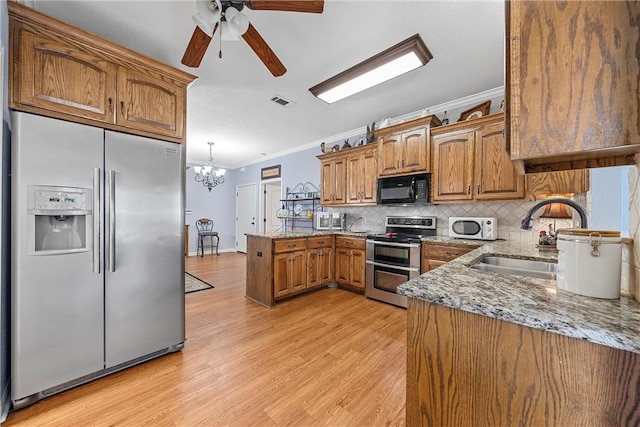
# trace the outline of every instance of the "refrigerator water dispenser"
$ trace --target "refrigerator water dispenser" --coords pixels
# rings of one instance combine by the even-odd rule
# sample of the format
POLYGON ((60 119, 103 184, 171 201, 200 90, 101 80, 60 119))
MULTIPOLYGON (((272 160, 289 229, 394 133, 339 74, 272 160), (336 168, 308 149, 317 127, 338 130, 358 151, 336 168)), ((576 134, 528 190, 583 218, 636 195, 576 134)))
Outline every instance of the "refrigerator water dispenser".
POLYGON ((27 210, 28 220, 29 255, 42 255, 81 252, 90 250, 92 217, 91 202, 91 190, 80 188, 40 186, 27 186, 29 206, 27 210))

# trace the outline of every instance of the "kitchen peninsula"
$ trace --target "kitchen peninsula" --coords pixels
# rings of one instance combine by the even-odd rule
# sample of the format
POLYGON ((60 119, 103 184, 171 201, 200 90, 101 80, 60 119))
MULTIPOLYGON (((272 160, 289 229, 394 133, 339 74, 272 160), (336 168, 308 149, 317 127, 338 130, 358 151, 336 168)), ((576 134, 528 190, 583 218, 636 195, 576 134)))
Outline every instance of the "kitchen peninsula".
POLYGON ((246 297, 269 308, 275 307, 276 300, 312 290, 334 282, 343 288, 360 293, 364 292, 365 233, 342 231, 338 232, 318 231, 307 231, 303 232, 278 232, 267 234, 247 234, 247 251, 246 264, 247 268, 246 297))
POLYGON ((407 425, 637 425, 640 421, 640 305, 630 297, 608 300, 580 296, 556 289, 554 281, 478 271, 468 267, 487 254, 540 260, 541 254, 530 245, 496 242, 487 244, 400 286, 399 292, 408 296, 407 425))

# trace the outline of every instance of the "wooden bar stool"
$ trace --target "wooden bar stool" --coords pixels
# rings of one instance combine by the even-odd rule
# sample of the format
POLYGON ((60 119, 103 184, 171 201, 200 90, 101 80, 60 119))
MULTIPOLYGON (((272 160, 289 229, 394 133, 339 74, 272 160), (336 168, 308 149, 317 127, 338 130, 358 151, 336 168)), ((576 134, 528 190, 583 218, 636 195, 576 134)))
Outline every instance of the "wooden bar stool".
POLYGON ((210 244, 211 252, 213 255, 213 248, 215 247, 216 251, 216 255, 220 256, 218 252, 219 241, 219 237, 217 232, 213 231, 213 221, 207 218, 201 218, 196 221, 196 226, 198 233, 198 240, 197 255, 204 256, 205 242, 205 238, 210 237, 210 244), (214 236, 216 239, 216 245, 213 244, 213 240, 214 236))

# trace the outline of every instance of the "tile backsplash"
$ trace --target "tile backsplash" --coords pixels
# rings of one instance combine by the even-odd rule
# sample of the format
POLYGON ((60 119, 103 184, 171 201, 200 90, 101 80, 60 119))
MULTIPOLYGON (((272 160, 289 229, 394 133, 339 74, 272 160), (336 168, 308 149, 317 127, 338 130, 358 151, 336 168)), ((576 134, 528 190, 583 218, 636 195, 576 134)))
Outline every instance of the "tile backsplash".
MULTIPOLYGON (((438 205, 416 206, 375 206, 330 208, 329 210, 347 213, 347 227, 355 231, 366 230, 375 233, 384 231, 384 224, 386 216, 435 216, 437 220, 437 235, 448 236, 448 218, 454 216, 489 217, 496 217, 498 221, 498 238, 517 241, 529 241, 533 243, 537 243, 540 230, 547 230, 549 224, 554 224, 554 220, 546 219, 535 219, 532 232, 520 229, 521 222, 535 202, 514 201, 512 202, 481 202, 438 205)), ((555 228, 563 228, 572 227, 572 220, 555 220, 555 228)), ((543 207, 534 214, 535 218, 543 212, 543 207)))

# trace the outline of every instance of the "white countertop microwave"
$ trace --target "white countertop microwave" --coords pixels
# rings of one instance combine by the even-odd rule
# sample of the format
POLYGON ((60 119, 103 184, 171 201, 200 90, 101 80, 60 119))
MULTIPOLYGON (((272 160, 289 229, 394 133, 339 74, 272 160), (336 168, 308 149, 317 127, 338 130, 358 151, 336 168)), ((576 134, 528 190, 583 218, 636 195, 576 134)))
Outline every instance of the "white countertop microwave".
POLYGON ((498 237, 497 222, 497 218, 493 217, 449 217, 449 237, 469 239, 480 240, 496 240, 498 237))

